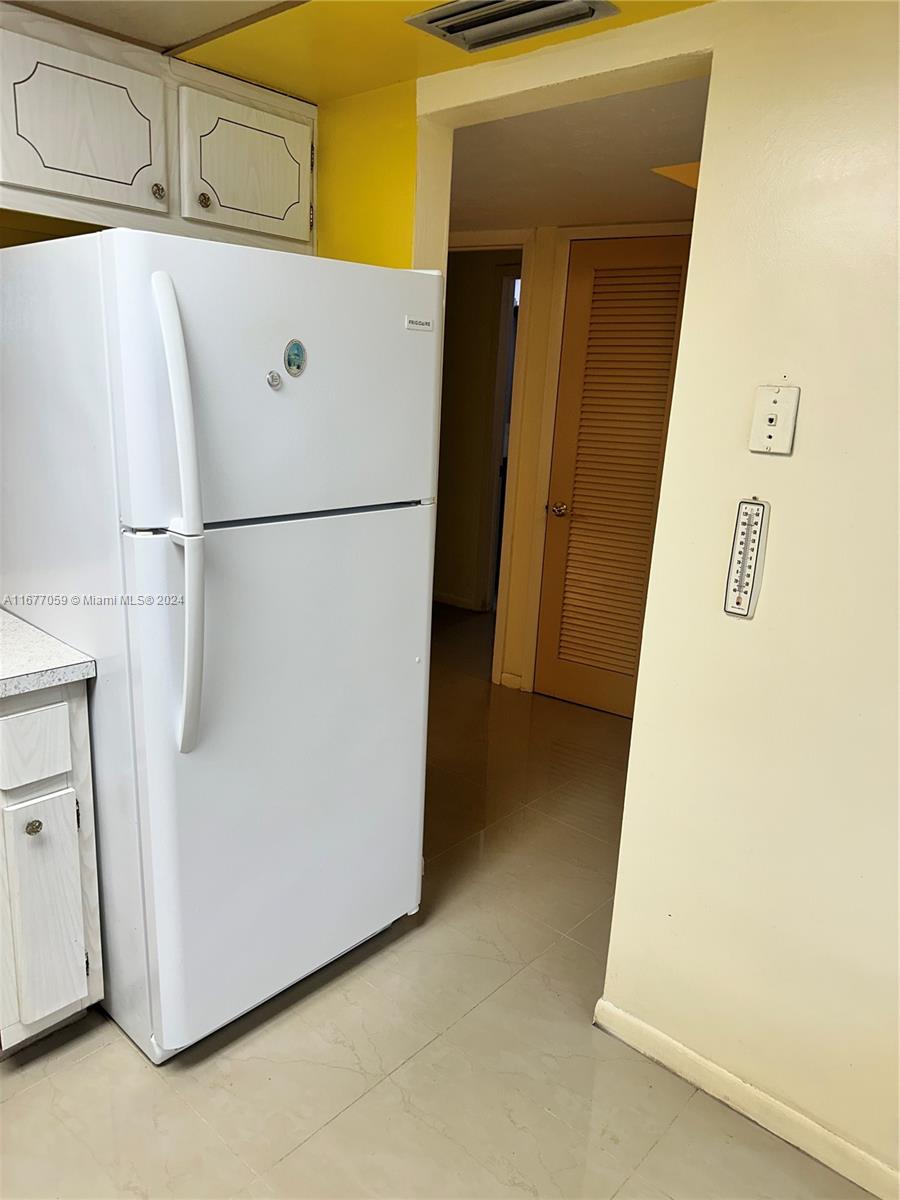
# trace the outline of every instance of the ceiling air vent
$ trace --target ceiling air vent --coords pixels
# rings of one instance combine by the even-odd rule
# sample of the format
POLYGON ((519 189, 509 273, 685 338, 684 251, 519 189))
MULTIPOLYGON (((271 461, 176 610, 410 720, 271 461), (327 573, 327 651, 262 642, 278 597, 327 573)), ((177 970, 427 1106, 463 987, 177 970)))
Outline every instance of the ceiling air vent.
POLYGON ((407 23, 469 52, 495 47, 517 40, 612 16, 620 11, 616 5, 605 0, 454 0, 408 18, 407 23))

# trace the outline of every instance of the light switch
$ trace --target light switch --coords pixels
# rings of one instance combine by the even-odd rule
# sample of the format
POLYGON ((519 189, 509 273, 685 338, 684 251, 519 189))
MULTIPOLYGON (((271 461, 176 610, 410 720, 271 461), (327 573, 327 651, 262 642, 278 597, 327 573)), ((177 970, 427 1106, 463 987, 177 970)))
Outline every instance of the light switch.
POLYGON ((766 385, 757 388, 754 413, 752 422, 749 447, 752 452, 785 455, 790 455, 792 451, 800 389, 781 385, 766 385))

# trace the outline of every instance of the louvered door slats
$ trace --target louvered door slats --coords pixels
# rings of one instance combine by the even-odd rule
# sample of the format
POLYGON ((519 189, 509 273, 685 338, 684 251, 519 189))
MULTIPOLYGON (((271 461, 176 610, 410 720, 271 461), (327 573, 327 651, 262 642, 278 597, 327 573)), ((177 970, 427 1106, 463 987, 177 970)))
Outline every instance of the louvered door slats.
POLYGON ((548 517, 536 679, 538 690, 630 715, 640 649, 644 607, 687 258, 687 238, 677 237, 574 243, 571 256, 552 473, 550 502, 569 506, 564 518, 548 517))

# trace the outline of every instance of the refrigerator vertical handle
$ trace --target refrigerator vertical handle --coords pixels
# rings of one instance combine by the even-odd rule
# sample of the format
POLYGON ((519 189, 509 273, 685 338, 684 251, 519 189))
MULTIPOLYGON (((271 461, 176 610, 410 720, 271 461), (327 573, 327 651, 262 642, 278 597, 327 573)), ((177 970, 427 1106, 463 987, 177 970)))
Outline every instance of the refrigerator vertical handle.
POLYGON ((181 498, 181 514, 169 523, 173 531, 187 535, 198 535, 203 533, 203 523, 191 384, 182 324, 175 290, 171 277, 167 272, 155 271, 150 278, 163 342, 174 423, 181 498))
POLYGON ((184 557, 184 648, 182 694, 178 728, 179 751, 188 754, 197 745, 202 694, 204 655, 205 596, 204 536, 185 536, 177 532, 169 531, 169 538, 183 549, 184 557))

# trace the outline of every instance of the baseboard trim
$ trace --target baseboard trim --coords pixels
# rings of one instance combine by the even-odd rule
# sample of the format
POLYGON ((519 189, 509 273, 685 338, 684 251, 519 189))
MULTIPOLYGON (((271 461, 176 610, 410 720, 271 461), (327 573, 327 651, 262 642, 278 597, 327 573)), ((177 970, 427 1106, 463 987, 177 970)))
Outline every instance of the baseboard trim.
POLYGON ((522 686, 522 678, 520 675, 507 672, 502 672, 499 681, 502 686, 521 690, 522 686))
POLYGON ((736 1076, 650 1025, 601 998, 595 1008, 595 1024, 834 1170, 883 1200, 897 1200, 900 1175, 889 1165, 850 1143, 796 1110, 736 1076))

